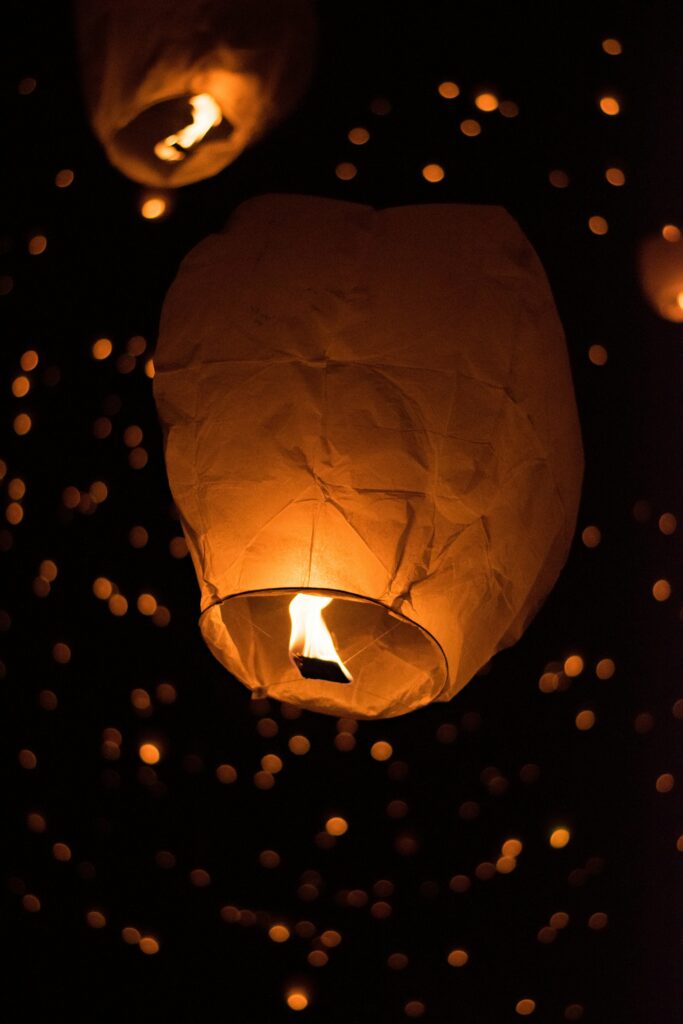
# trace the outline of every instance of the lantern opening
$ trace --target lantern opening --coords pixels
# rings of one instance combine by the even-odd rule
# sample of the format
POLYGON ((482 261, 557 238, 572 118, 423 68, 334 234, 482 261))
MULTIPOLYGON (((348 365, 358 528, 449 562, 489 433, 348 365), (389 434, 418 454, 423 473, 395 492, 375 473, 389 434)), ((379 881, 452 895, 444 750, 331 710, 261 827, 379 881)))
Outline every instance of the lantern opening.
POLYGON ((222 153, 233 133, 234 127, 224 115, 220 105, 209 93, 192 95, 183 95, 158 102, 145 109, 118 131, 112 144, 121 160, 132 160, 139 169, 139 180, 161 185, 165 179, 174 184, 179 164, 193 165, 201 153, 209 158, 211 152, 222 153))
POLYGON ((230 671, 257 693, 324 713, 361 718, 401 715, 435 699, 446 683, 448 668, 443 650, 433 636, 416 622, 375 599, 341 591, 285 588, 254 591, 233 595, 207 608, 200 620, 203 635, 214 653, 230 671), (294 628, 291 606, 321 620, 333 650, 312 648, 312 655, 304 654, 304 646, 293 642, 294 628))
POLYGON ((289 610, 292 626, 289 647, 291 659, 302 677, 308 679, 318 679, 340 683, 352 682, 352 676, 341 660, 332 637, 322 615, 323 610, 332 603, 332 598, 300 593, 290 603, 289 610))
POLYGON ((209 131, 220 124, 223 119, 221 108, 212 96, 208 92, 190 97, 189 103, 192 113, 192 121, 176 132, 169 135, 154 146, 155 155, 161 160, 172 161, 184 160, 189 151, 204 139, 209 131))

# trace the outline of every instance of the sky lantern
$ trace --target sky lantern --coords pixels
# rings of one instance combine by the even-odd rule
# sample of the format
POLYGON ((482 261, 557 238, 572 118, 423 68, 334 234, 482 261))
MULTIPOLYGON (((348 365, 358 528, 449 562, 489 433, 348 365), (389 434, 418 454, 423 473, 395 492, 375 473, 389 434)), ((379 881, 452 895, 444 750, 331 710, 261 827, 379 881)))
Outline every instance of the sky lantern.
POLYGON ((331 714, 365 718, 397 716, 435 700, 447 701, 499 650, 517 640, 560 574, 573 535, 582 474, 581 440, 564 337, 543 268, 518 226, 502 208, 434 204, 377 210, 352 203, 302 196, 266 195, 240 205, 223 232, 205 239, 185 260, 165 302, 156 359, 155 395, 164 429, 168 474, 202 590, 200 630, 217 659, 256 693, 331 714))
POLYGON ((644 240, 640 247, 639 256, 640 279, 643 291, 650 305, 663 319, 676 323, 683 322, 683 243, 680 230, 674 225, 665 225, 660 234, 651 236, 644 240))
POLYGON ((83 82, 93 130, 103 145, 111 162, 131 179, 150 186, 182 186, 216 174, 294 107, 307 85, 312 68, 315 32, 311 0, 153 0, 78 0, 77 17, 83 82))

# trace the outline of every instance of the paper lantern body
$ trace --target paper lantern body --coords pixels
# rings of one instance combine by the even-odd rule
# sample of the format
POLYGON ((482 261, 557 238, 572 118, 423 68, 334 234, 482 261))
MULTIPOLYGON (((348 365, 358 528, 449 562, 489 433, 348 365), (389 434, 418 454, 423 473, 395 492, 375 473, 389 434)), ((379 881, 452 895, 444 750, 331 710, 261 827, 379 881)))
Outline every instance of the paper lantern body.
POLYGON ((565 560, 575 524, 582 469, 580 437, 564 338, 539 259, 513 220, 500 208, 447 205, 417 206, 380 210, 343 202, 298 196, 263 196, 238 207, 224 233, 208 238, 186 258, 165 302, 156 359, 155 394, 165 431, 167 470, 202 589, 201 631, 218 660, 256 692, 331 714, 371 717, 395 716, 432 701, 451 698, 497 650, 515 641, 549 591, 565 560), (288 604, 299 591, 336 596, 323 615, 354 680, 349 685, 302 678, 288 657, 288 604))
POLYGON ((678 237, 672 242, 659 235, 648 237, 641 245, 639 253, 640 277, 643 291, 653 310, 666 320, 677 323, 683 322, 683 241, 678 237))
POLYGON ((151 186, 181 186, 216 174, 296 104, 307 85, 312 68, 315 32, 311 0, 80 0, 77 15, 83 82, 92 125, 111 162, 131 179, 151 186), (176 134, 205 117, 204 135, 192 145, 183 144, 176 134))

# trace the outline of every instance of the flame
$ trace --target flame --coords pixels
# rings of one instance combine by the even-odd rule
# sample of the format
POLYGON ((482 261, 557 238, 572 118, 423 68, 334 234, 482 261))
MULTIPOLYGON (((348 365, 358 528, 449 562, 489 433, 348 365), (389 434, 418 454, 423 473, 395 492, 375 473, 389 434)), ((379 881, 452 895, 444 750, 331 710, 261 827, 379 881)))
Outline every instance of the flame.
POLYGON ((185 158, 186 152, 202 140, 211 128, 219 124, 222 119, 222 111, 215 99, 208 93, 194 95, 189 101, 193 114, 193 121, 175 133, 167 137, 155 145, 154 150, 155 154, 159 159, 167 161, 179 161, 185 158))
POLYGON ((322 610, 331 603, 332 598, 306 594, 297 594, 290 603, 289 608, 292 625, 289 648, 290 655, 316 659, 335 663, 350 682, 353 678, 340 658, 331 635, 322 617, 322 610))

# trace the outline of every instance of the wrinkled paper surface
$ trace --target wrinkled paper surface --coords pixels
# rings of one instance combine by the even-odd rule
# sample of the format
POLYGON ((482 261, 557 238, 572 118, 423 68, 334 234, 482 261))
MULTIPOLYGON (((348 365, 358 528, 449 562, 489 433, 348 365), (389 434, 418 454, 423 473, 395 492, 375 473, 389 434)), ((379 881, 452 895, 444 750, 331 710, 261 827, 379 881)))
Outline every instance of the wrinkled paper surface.
POLYGON ((416 674, 413 688, 401 677, 399 702, 392 701, 392 670, 387 669, 365 711, 349 686, 300 680, 288 686, 286 699, 338 714, 349 708, 359 717, 401 713, 432 699, 450 699, 494 653, 517 639, 553 585, 567 555, 575 524, 582 469, 581 441, 563 332, 541 264, 515 222, 502 208, 428 204, 382 210, 321 198, 269 195, 240 205, 224 232, 206 239, 184 261, 164 306, 156 361, 155 394, 165 431, 168 474, 202 590, 202 632, 219 659, 251 688, 277 696, 283 679, 257 678, 255 650, 271 642, 254 626, 238 651, 226 625, 228 598, 258 591, 332 590, 368 598, 426 630, 443 652, 442 669, 416 674))

